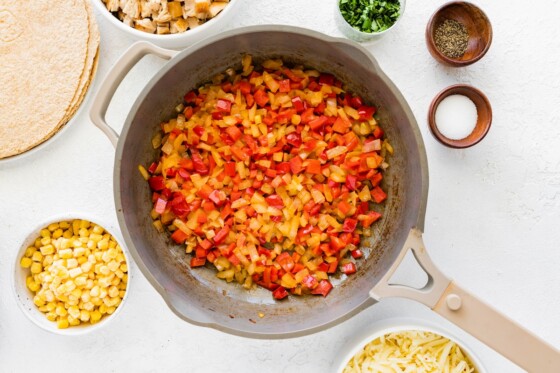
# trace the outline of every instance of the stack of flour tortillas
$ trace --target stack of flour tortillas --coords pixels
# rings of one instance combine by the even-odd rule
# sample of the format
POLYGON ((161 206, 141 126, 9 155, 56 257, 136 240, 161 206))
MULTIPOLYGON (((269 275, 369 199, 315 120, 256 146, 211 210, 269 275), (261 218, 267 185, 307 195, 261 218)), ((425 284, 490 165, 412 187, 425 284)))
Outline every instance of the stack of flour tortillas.
POLYGON ((44 0, 1 0, 0 5, 0 159, 20 154, 46 141, 65 125, 75 113, 82 102, 96 70, 99 45, 99 33, 95 19, 88 0, 66 0, 62 1, 44 0))

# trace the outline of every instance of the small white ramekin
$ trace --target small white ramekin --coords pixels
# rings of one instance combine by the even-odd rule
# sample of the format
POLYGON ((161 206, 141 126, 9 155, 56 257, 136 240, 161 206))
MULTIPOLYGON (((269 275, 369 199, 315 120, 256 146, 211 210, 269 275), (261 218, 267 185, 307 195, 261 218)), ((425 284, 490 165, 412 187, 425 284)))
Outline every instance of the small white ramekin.
POLYGON ((467 356, 475 367, 477 373, 488 373, 481 362, 471 349, 457 337, 446 330, 432 323, 422 319, 398 317, 383 320, 375 323, 357 335, 345 346, 341 349, 340 360, 335 361, 333 372, 342 373, 349 360, 366 345, 376 339, 388 333, 408 331, 414 330, 431 332, 443 336, 456 343, 467 356))
POLYGON ((129 35, 137 40, 142 40, 150 42, 163 48, 176 49, 182 49, 194 44, 208 37, 216 34, 223 30, 232 20, 237 12, 238 6, 241 0, 230 0, 228 5, 219 13, 213 18, 201 25, 193 29, 188 30, 182 33, 158 35, 141 31, 126 25, 112 14, 106 7, 102 0, 91 0, 94 5, 100 14, 104 17, 115 27, 122 32, 129 35))
POLYGON ((80 213, 78 214, 66 214, 61 216, 57 216, 43 222, 30 232, 24 240, 13 261, 13 268, 12 287, 16 302, 24 314, 35 324, 41 328, 52 333, 62 335, 69 335, 73 336, 86 334, 105 327, 114 320, 117 315, 120 314, 126 302, 130 290, 131 274, 131 260, 126 248, 123 243, 124 242, 117 229, 95 218, 80 213), (29 270, 21 267, 20 261, 24 254, 26 249, 33 244, 36 239, 40 236, 40 231, 50 224, 75 219, 80 219, 87 220, 102 227, 113 236, 122 249, 128 268, 128 280, 125 295, 113 314, 104 317, 98 322, 94 324, 81 324, 77 326, 70 326, 65 329, 59 329, 56 322, 49 321, 44 313, 40 311, 33 301, 33 293, 26 287, 26 279, 29 270))
POLYGON ((355 41, 362 42, 374 42, 380 39, 389 32, 395 28, 402 18, 405 10, 406 0, 400 0, 400 11, 399 16, 393 25, 384 31, 378 32, 369 33, 360 31, 352 27, 344 18, 341 13, 339 5, 340 0, 334 0, 335 6, 335 20, 338 27, 341 32, 346 36, 351 39, 355 41))

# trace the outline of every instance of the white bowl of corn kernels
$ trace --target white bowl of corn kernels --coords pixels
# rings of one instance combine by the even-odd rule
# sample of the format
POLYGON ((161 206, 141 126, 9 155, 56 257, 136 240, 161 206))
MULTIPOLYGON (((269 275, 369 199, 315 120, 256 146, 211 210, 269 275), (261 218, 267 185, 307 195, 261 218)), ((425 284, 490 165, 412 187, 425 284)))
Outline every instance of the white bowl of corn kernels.
POLYGON ((120 237, 115 235, 117 231, 110 226, 88 217, 76 218, 72 215, 51 219, 41 224, 29 234, 22 244, 14 261, 14 271, 13 286, 17 303, 29 319, 38 326, 53 333, 65 335, 81 335, 105 326, 121 312, 127 297, 129 288, 129 257, 120 237))

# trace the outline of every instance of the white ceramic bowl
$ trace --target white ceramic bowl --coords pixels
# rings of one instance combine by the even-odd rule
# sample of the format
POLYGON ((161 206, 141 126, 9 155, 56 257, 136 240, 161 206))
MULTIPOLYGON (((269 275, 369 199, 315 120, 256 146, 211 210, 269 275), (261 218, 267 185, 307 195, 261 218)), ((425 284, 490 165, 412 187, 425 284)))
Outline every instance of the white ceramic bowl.
POLYGON ((231 21, 237 12, 237 8, 241 0, 230 0, 228 5, 217 15, 203 24, 193 29, 188 30, 182 33, 161 35, 153 34, 138 30, 126 25, 111 13, 108 10, 102 0, 91 0, 98 11, 104 17, 119 30, 129 35, 138 40, 142 40, 147 41, 164 48, 175 49, 182 49, 198 42, 223 30, 231 21))
POLYGON ((341 32, 346 36, 351 39, 355 41, 362 42, 370 42, 377 41, 385 35, 391 30, 393 30, 403 17, 405 9, 406 0, 400 0, 400 11, 399 16, 393 25, 387 29, 383 31, 379 32, 369 33, 360 31, 352 27, 344 18, 341 13, 339 6, 340 0, 334 0, 335 6, 335 20, 338 27, 341 32))
POLYGON ((111 322, 122 310, 125 304, 130 290, 131 270, 131 261, 123 240, 117 230, 112 226, 98 220, 100 219, 90 217, 83 214, 69 214, 55 217, 43 222, 30 232, 23 242, 13 261, 14 269, 13 268, 12 286, 16 301, 25 315, 35 324, 43 329, 56 334, 65 335, 82 335, 103 328, 111 322), (59 329, 56 322, 49 321, 44 313, 41 312, 33 302, 33 294, 26 286, 26 279, 29 270, 21 267, 20 261, 24 254, 26 249, 33 244, 36 238, 40 236, 40 231, 50 224, 75 219, 83 219, 99 225, 112 235, 121 247, 127 263, 128 269, 128 279, 126 291, 123 299, 113 314, 103 317, 97 324, 81 324, 77 326, 71 326, 65 329, 59 329))
POLYGON ((487 373, 487 371, 471 349, 457 337, 437 325, 424 320, 411 318, 402 318, 392 318, 380 321, 372 325, 354 338, 345 346, 341 349, 340 360, 335 362, 333 372, 342 373, 349 360, 367 344, 376 339, 388 333, 414 330, 431 332, 443 336, 456 343, 468 357, 475 367, 477 373, 487 373))

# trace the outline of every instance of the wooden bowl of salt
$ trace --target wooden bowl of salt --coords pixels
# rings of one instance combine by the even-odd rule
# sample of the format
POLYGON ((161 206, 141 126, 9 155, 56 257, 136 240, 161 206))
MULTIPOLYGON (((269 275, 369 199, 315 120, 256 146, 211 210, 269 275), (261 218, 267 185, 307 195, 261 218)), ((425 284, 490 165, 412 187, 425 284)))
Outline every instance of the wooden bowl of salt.
POLYGON ((459 149, 470 147, 480 142, 486 135, 491 127, 492 117, 492 111, 490 103, 487 97, 479 90, 471 86, 463 84, 457 84, 446 88, 439 93, 433 100, 428 111, 428 122, 431 133, 439 142, 446 146, 459 149))

